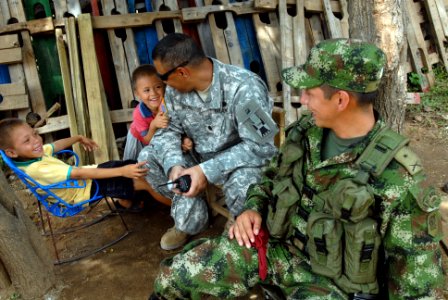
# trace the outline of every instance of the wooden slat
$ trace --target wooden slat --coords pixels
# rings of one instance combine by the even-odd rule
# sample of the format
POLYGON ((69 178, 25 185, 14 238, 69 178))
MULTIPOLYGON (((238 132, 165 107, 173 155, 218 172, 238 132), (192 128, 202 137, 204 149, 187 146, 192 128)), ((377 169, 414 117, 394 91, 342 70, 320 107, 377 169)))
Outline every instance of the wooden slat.
MULTIPOLYGON (((21 34, 23 45, 22 44, 23 62, 23 71, 25 75, 29 96, 31 101, 30 102, 33 112, 43 115, 46 111, 45 102, 43 92, 41 86, 37 69, 36 60, 33 49, 31 43, 31 39, 29 31, 23 31, 19 34, 21 34)), ((11 17, 16 18, 20 22, 25 22, 26 20, 24 11, 23 6, 21 1, 8 0, 11 17)))
POLYGON ((0 84, 0 95, 4 97, 5 96, 15 95, 19 95, 26 94, 26 90, 25 83, 23 82, 14 82, 16 83, 4 84, 0 84))
MULTIPOLYGON (((226 63, 239 66, 244 68, 240 44, 238 38, 234 20, 231 12, 219 12, 219 13, 208 14, 208 20, 212 35, 213 43, 215 47, 216 57, 219 60, 226 63), (219 18, 225 19, 227 26, 226 28, 222 28, 218 27, 219 18), (218 18, 217 14, 221 14, 218 18)), ((205 5, 211 5, 212 0, 204 0, 205 5)), ((223 1, 222 0, 223 4, 228 4, 223 1)), ((201 7, 197 7, 198 9, 201 7)), ((222 26, 225 24, 221 24, 222 26)))
POLYGON ((19 42, 18 35, 16 34, 12 34, 10 35, 6 35, 0 36, 0 49, 3 49, 16 48, 20 47, 19 42))
MULTIPOLYGON (((308 12, 315 13, 322 13, 324 9, 322 5, 321 1, 313 0, 305 0, 304 4, 305 8, 308 12)), ((275 9, 279 4, 279 0, 255 0, 254 3, 254 8, 275 9)), ((341 12, 341 8, 339 2, 336 0, 332 0, 331 3, 331 10, 334 12, 341 12)), ((293 0, 287 0, 287 5, 295 5, 297 1, 293 0)))
POLYGON ((149 12, 134 14, 119 15, 109 16, 98 16, 92 17, 92 24, 94 29, 112 29, 126 27, 138 27, 153 24, 155 20, 167 19, 176 18, 181 18, 181 11, 164 11, 162 12, 149 12))
POLYGON ((55 18, 57 19, 61 19, 65 16, 63 15, 68 12, 67 4, 66 0, 60 0, 56 1, 53 1, 54 8, 55 14, 55 18))
MULTIPOLYGON (((292 17, 288 14, 287 9, 287 4, 286 0, 279 0, 279 11, 280 25, 281 31, 280 38, 282 58, 282 69, 294 66, 294 50, 292 42, 293 38, 293 22, 292 17)), ((291 103, 291 94, 292 90, 290 86, 283 81, 282 80, 283 89, 282 87, 283 104, 283 108, 286 112, 286 126, 290 124, 296 120, 296 115, 294 115, 291 103)))
POLYGON ((92 136, 99 146, 99 151, 94 151, 95 162, 99 163, 114 159, 113 153, 117 152, 114 133, 108 129, 112 127, 109 112, 106 101, 103 97, 102 83, 94 47, 93 31, 91 17, 89 14, 81 14, 78 18, 78 24, 82 58, 87 97, 90 115, 90 121, 92 136))
POLYGON ((4 49, 0 50, 0 64, 14 64, 21 63, 23 58, 22 55, 22 49, 20 48, 12 48, 8 49, 4 49))
POLYGON ((53 132, 58 131, 69 128, 69 123, 67 115, 62 116, 50 118, 49 118, 44 126, 35 129, 40 134, 50 133, 53 132))
POLYGON ((447 41, 445 37, 443 29, 437 8, 435 0, 424 0, 425 5, 429 18, 431 26, 433 31, 435 43, 437 47, 441 61, 448 72, 448 55, 445 49, 445 44, 447 41))
MULTIPOLYGON (((153 8, 155 13, 161 12, 161 7, 163 6, 166 11, 179 11, 178 8, 179 8, 176 0, 155 0, 154 2, 153 0, 154 5, 153 8)), ((161 20, 157 20, 156 22, 155 20, 155 26, 157 33, 158 39, 160 40, 167 34, 172 32, 165 32, 162 21, 161 20)), ((178 32, 181 33, 183 32, 181 23, 179 19, 178 18, 174 18, 170 20, 166 20, 165 22, 171 22, 174 28, 174 32, 178 32)))
POLYGON ((327 25, 328 33, 329 31, 330 38, 339 38, 343 37, 342 35, 342 31, 341 26, 339 21, 334 15, 331 6, 330 0, 322 0, 322 4, 324 9, 324 17, 327 25))
POLYGON ((270 13, 263 16, 269 18, 269 22, 262 22, 259 14, 254 14, 253 19, 262 58, 269 90, 273 94, 278 95, 281 85, 281 81, 280 72, 282 67, 281 64, 281 54, 279 41, 280 33, 279 22, 276 13, 270 13))
MULTIPOLYGON (((126 36, 126 40, 123 41, 120 37, 116 36, 115 31, 111 29, 107 30, 107 32, 109 39, 109 43, 113 59, 122 105, 123 108, 128 108, 130 103, 134 98, 131 79, 131 73, 139 64, 136 51, 134 37, 132 30, 128 28, 129 29, 125 29, 126 36)), ((121 1, 107 0, 102 0, 103 13, 106 15, 111 15, 111 13, 114 9, 121 13, 127 13, 127 7, 123 7, 124 4, 118 9, 115 4, 121 1)))
POLYGON ((228 1, 220 1, 223 5, 212 5, 212 2, 210 0, 209 2, 205 1, 206 6, 186 8, 182 9, 182 20, 185 22, 192 21, 196 21, 205 19, 209 14, 226 11, 227 12, 232 12, 236 15, 240 15, 258 13, 262 13, 274 10, 271 8, 256 8, 253 1, 246 1, 233 3, 229 4, 228 1))
POLYGON ((135 110, 131 108, 127 108, 129 109, 115 110, 110 111, 110 115, 112 123, 123 123, 132 122, 133 118, 133 110, 135 110))
POLYGON ((0 27, 0 34, 11 33, 23 31, 29 31, 30 34, 43 33, 52 32, 54 29, 56 24, 54 24, 53 20, 50 16, 46 18, 38 19, 34 20, 26 21, 5 25, 0 27))
MULTIPOLYGON (((216 57, 215 48, 214 50, 213 44, 208 41, 212 41, 212 37, 211 30, 206 21, 202 22, 198 22, 196 25, 197 27, 197 31, 201 44, 202 48, 204 52, 207 56, 216 57)), ((201 0, 186 0, 188 6, 189 4, 193 2, 194 3, 194 7, 199 7, 203 5, 203 1, 201 0)), ((184 11, 185 7, 181 10, 184 11)))
POLYGON ((321 20, 319 16, 315 14, 314 13, 307 21, 309 27, 308 27, 311 34, 312 41, 313 45, 315 45, 321 41, 325 39, 323 34, 321 20))
POLYGON ((294 65, 301 65, 305 63, 307 56, 307 49, 303 46, 307 44, 306 43, 305 16, 304 5, 304 0, 296 0, 296 10, 297 14, 293 19, 293 34, 294 56, 294 65))
MULTIPOLYGON (((70 70, 66 48, 63 36, 62 29, 58 28, 55 30, 56 44, 61 70, 61 74, 64 92, 64 96, 67 112, 69 127, 71 136, 75 136, 79 134, 77 124, 77 120, 75 112, 74 104, 73 93, 70 75, 70 70)), ((84 150, 78 143, 73 145, 73 150, 78 154, 80 158, 80 165, 86 165, 85 155, 80 155, 84 150)))
MULTIPOLYGON (((205 20, 209 14, 224 11, 231 12, 236 15, 241 15, 274 11, 276 9, 270 8, 256 8, 253 1, 244 1, 246 2, 217 5, 212 5, 184 8, 180 10, 164 11, 147 12, 135 14, 128 14, 108 16, 98 16, 92 17, 93 29, 111 29, 127 27, 131 28, 144 26, 152 24, 157 20, 172 19, 177 19, 184 22, 195 22, 205 20)), ((174 7, 176 5, 172 4, 170 5, 174 7)))
POLYGON ((3 100, 0 104, 0 111, 23 109, 29 108, 28 107, 29 103, 28 105, 29 98, 28 100, 28 95, 24 94, 22 95, 15 95, 5 96, 4 95, 3 100))
POLYGON ((348 7, 347 0, 340 0, 340 5, 342 13, 342 19, 340 20, 341 32, 343 37, 345 38, 349 38, 349 21, 348 7))
MULTIPOLYGON (((8 66, 8 69, 11 80, 11 82, 25 82, 25 76, 23 68, 24 67, 20 64, 14 64, 8 66)), ((11 19, 11 15, 9 9, 8 2, 6 1, 0 1, 0 19, 1 23, 0 24, 0 28, 4 27, 6 26, 8 21, 11 19)), ((24 118, 27 113, 30 109, 27 109, 19 112, 19 116, 24 118)))
POLYGON ((443 29, 445 37, 447 37, 448 39, 448 19, 446 6, 443 1, 444 0, 436 0, 436 4, 439 15, 443 29))
POLYGON ((408 15, 407 34, 408 43, 409 49, 409 55, 411 59, 412 71, 417 73, 421 79, 420 87, 422 91, 427 91, 434 83, 434 77, 432 69, 432 65, 430 62, 429 64, 427 48, 421 29, 420 25, 415 18, 416 14, 414 7, 410 1, 406 1, 407 6, 405 11, 408 15), (422 71, 423 67, 427 69, 427 73, 425 75, 422 71))

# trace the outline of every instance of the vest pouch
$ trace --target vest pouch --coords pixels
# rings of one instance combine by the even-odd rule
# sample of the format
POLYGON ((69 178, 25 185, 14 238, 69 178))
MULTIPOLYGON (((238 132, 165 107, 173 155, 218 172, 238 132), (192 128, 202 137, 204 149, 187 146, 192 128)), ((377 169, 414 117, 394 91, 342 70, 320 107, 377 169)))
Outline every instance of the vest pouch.
POLYGON ((357 223, 344 223, 345 239, 345 246, 344 261, 345 274, 351 282, 359 284, 366 284, 376 282, 376 275, 378 256, 378 251, 381 241, 381 240, 378 230, 378 225, 376 221, 370 218, 367 218, 357 223))
POLYGON ((275 183, 272 192, 273 196, 276 200, 275 207, 269 206, 268 212, 268 216, 266 220, 267 227, 271 236, 278 238, 288 237, 292 233, 292 228, 290 220, 291 216, 296 213, 297 206, 300 199, 300 195, 297 191, 292 182, 291 178, 286 178, 275 183))
POLYGON ((278 177, 282 177, 289 176, 293 173, 292 172, 294 165, 293 163, 297 161, 302 158, 303 154, 303 148, 301 144, 289 142, 290 143, 285 143, 284 147, 281 150, 281 159, 279 162, 278 177))
POLYGON ((350 221, 354 223, 364 219, 370 215, 372 207, 375 201, 373 192, 370 186, 356 183, 351 179, 344 179, 338 181, 327 194, 331 195, 331 199, 326 199, 326 211, 331 211, 335 218, 340 219, 345 222, 350 221))
POLYGON ((307 245, 307 250, 310 257, 310 262, 313 272, 332 278, 337 278, 341 276, 342 268, 342 235, 343 231, 341 222, 330 215, 319 212, 312 212, 309 216, 308 220, 307 233, 308 238, 307 245))

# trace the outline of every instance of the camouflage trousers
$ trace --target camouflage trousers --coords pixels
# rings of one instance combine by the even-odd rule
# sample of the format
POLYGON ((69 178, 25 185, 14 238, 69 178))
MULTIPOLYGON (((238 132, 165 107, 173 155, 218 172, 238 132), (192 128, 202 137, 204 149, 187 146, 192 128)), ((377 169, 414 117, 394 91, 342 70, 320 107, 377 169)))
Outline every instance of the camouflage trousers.
POLYGON ((211 239, 200 239, 192 242, 185 247, 182 252, 171 258, 162 261, 161 270, 154 283, 154 292, 160 297, 168 299, 200 299, 207 295, 211 295, 220 298, 233 298, 245 295, 249 289, 259 284, 268 284, 280 287, 287 299, 335 299, 348 299, 347 295, 340 290, 330 279, 313 273, 306 257, 297 248, 294 254, 288 250, 288 245, 271 240, 269 241, 267 253, 268 273, 263 283, 259 277, 258 266, 258 254, 255 248, 240 247, 235 240, 229 240, 226 235, 211 239))
MULTIPOLYGON (((157 151, 150 145, 144 148, 139 154, 138 161, 146 161, 150 171, 145 178, 153 188, 161 194, 168 198, 172 199, 171 215, 175 222, 175 227, 179 230, 194 235, 204 230, 208 223, 208 207, 205 198, 205 194, 194 197, 186 197, 174 193, 165 186, 159 187, 159 185, 166 183, 168 179, 161 164, 158 160, 157 151)), ((240 168, 230 174, 225 182, 223 182, 222 187, 225 197, 226 204, 231 214, 235 216, 239 214, 243 208, 246 197, 246 193, 249 186, 260 181, 261 175, 261 168, 251 168, 240 168)), ((184 159, 186 163, 185 167, 191 167, 197 165, 197 163, 190 154, 185 154, 184 159)))

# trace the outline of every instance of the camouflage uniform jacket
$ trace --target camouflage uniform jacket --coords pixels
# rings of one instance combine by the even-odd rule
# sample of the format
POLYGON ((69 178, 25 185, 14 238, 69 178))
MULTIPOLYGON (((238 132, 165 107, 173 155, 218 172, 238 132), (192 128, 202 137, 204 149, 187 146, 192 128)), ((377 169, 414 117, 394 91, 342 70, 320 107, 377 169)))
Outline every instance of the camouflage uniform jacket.
MULTIPOLYGON (((385 253, 386 279, 389 299, 443 299, 441 288, 443 281, 441 265, 441 255, 438 243, 441 237, 439 210, 440 199, 435 193, 433 189, 422 187, 425 176, 422 171, 412 176, 397 160, 393 160, 378 178, 371 178, 369 182, 373 189, 377 203, 377 217, 380 221, 380 232, 385 253)), ((326 190, 333 184, 341 179, 353 177, 357 173, 354 163, 370 142, 386 124, 379 119, 369 134, 349 151, 324 161, 321 160, 321 143, 324 130, 313 125, 305 132, 305 153, 304 170, 306 185, 318 193, 326 190)), ((245 209, 252 209, 257 211, 265 218, 273 183, 266 173, 260 184, 249 189, 245 209)), ((295 230, 304 234, 306 230, 306 222, 299 213, 290 218, 295 230)), ((313 207, 313 201, 304 193, 301 200, 301 207, 309 213, 313 207)))
MULTIPOLYGON (((168 129, 158 130, 152 144, 162 146, 160 153, 165 173, 167 174, 174 165, 185 165, 180 145, 180 134, 185 134, 193 140, 195 151, 199 154, 201 163, 200 165, 209 182, 216 184, 222 184, 231 172, 242 167, 250 167, 261 168, 277 152, 272 139, 268 142, 262 143, 248 130, 247 125, 238 119, 238 114, 248 102, 252 101, 272 120, 271 114, 273 105, 266 86, 259 76, 251 72, 235 66, 225 64, 210 58, 213 63, 213 78, 207 98, 204 102, 196 91, 182 93, 170 87, 166 89, 165 99, 170 121, 168 129)), ((277 130, 275 127, 269 130, 277 130)))

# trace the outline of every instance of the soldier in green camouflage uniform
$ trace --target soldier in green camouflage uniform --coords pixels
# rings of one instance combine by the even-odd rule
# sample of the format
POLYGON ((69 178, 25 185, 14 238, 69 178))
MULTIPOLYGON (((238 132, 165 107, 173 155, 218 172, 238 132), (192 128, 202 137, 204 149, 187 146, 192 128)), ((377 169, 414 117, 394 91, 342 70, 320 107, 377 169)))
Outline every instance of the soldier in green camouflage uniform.
MULTIPOLYGON (((357 165, 361 155, 370 151, 365 149, 374 144, 377 149, 382 145, 376 142, 386 126, 374 111, 372 103, 379 85, 385 61, 385 54, 373 45, 352 40, 338 39, 321 42, 312 48, 306 63, 302 66, 285 69, 282 74, 285 81, 291 86, 302 90, 301 101, 311 111, 288 128, 286 141, 267 169, 261 183, 249 189, 244 211, 229 230, 230 239, 224 236, 192 242, 179 254, 162 262, 160 273, 155 281, 153 298, 186 298, 197 299, 206 294, 224 298, 231 298, 243 295, 252 287, 258 284, 277 285, 288 299, 443 299, 442 290, 443 281, 441 265, 441 255, 438 245, 441 235, 438 207, 441 199, 433 189, 424 187, 425 176, 418 159, 407 146, 400 146, 398 152, 383 170, 375 170, 361 181, 364 168, 357 165), (328 231, 333 228, 310 226, 312 216, 325 210, 325 206, 349 199, 349 188, 339 189, 347 180, 356 186, 357 182, 374 196, 369 215, 375 221, 373 226, 382 246, 362 250, 360 263, 368 262, 374 249, 379 249, 378 268, 372 284, 347 284, 347 275, 352 271, 350 265, 342 267, 342 274, 333 276, 317 275, 322 271, 314 267, 311 253, 317 253, 317 260, 332 252, 318 249, 329 245, 329 238, 314 245, 312 241, 321 228, 328 231), (296 199, 299 203, 285 215, 286 233, 275 238, 271 236, 267 242, 267 277, 261 281, 261 257, 253 245, 264 231, 266 219, 269 227, 270 215, 282 209, 278 204, 283 199, 296 199), (281 176, 288 173, 289 178, 281 176)), ((346 252, 357 247, 349 243, 344 246, 344 260, 348 260, 346 252)), ((362 207, 352 207, 350 211, 341 209, 341 218, 362 207)), ((345 228, 358 223, 346 221, 340 223, 345 228)), ((344 229, 343 242, 349 241, 348 229, 344 229)), ((385 144, 393 144, 391 140, 387 136, 385 144)), ((336 224, 334 219, 325 224, 336 224)), ((271 235, 275 228, 270 225, 271 235)), ((363 238, 372 239, 367 234, 363 238)))
POLYGON ((154 64, 162 79, 167 85, 165 96, 166 108, 170 120, 168 128, 157 131, 150 144, 141 151, 138 160, 147 162, 150 171, 146 177, 148 182, 159 192, 172 200, 171 215, 175 222, 175 227, 170 229, 161 239, 161 246, 165 251, 183 246, 189 235, 197 234, 208 225, 208 207, 202 196, 208 182, 222 187, 230 213, 236 217, 242 210, 248 187, 261 179, 262 168, 273 157, 277 150, 274 144, 274 136, 278 130, 271 116, 273 102, 262 79, 254 73, 236 66, 229 65, 205 56, 201 49, 197 47, 192 38, 183 34, 175 33, 166 36, 156 46, 153 52, 154 64), (186 193, 179 193, 160 185, 186 174, 191 176, 192 181, 190 190, 186 193), (182 135, 186 135, 193 140, 195 156, 182 152, 179 140, 182 135))

